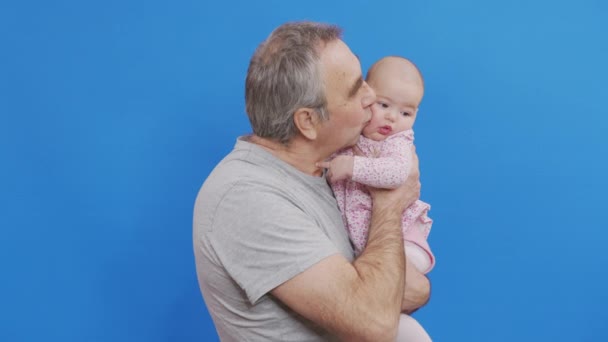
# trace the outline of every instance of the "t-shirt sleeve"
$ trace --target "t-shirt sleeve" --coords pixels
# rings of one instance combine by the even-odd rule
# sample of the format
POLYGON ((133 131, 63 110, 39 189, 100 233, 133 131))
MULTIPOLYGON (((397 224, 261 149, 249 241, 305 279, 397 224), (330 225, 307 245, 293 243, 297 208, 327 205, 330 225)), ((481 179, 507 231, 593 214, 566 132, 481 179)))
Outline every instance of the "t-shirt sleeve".
POLYGON ((213 218, 212 230, 209 234, 211 245, 223 266, 235 282, 242 288, 252 305, 273 288, 292 278, 328 256, 338 253, 338 250, 314 219, 297 204, 286 196, 285 192, 278 189, 266 188, 260 189, 244 183, 233 185, 218 205, 213 218))

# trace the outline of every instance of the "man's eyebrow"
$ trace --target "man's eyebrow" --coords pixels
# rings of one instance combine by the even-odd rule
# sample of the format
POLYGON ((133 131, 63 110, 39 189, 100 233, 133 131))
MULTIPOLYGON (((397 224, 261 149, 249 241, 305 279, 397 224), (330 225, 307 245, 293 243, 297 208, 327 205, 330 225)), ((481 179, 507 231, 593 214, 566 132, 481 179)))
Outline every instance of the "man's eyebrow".
POLYGON ((359 77, 357 80, 350 89, 348 94, 348 98, 351 98, 356 95, 359 89, 363 83, 363 79, 362 76, 359 76, 359 77))

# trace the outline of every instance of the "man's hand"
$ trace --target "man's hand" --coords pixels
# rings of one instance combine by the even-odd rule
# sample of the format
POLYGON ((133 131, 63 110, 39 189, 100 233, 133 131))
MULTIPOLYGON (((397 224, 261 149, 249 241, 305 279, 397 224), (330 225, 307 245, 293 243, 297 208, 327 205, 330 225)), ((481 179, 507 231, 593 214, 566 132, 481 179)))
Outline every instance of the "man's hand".
POLYGON ((327 176, 330 182, 334 182, 346 179, 351 179, 353 175, 354 161, 354 157, 352 156, 341 155, 336 157, 330 161, 326 162, 318 162, 316 166, 328 169, 327 176))

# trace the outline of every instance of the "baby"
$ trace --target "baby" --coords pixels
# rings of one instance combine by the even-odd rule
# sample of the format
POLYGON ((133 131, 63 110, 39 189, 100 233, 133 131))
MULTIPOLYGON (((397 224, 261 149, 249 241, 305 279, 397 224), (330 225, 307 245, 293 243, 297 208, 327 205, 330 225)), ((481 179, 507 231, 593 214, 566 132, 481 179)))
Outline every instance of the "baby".
MULTIPOLYGON (((404 183, 408 176, 412 160, 412 150, 414 135, 412 130, 424 91, 423 79, 417 67, 407 59, 399 57, 385 57, 374 64, 368 72, 366 82, 376 91, 377 101, 372 106, 372 119, 365 128, 355 148, 359 150, 356 156, 353 149, 347 149, 336 154, 331 161, 317 164, 327 169, 327 175, 333 190, 357 256, 362 252, 366 244, 371 216, 372 201, 366 186, 381 188, 395 188, 404 183)), ((427 240, 433 222, 427 215, 430 205, 418 200, 405 210, 402 219, 402 229, 407 260, 422 273, 427 273, 433 268, 435 261, 427 240)), ((402 315, 398 340, 431 341, 424 329, 411 317, 402 315)))

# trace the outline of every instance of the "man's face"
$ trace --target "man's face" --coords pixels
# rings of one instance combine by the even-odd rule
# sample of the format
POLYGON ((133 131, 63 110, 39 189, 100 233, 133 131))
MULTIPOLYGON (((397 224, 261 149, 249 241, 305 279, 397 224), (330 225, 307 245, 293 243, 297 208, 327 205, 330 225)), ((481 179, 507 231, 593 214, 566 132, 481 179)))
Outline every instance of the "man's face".
POLYGON ((329 119, 321 124, 319 132, 320 141, 331 154, 343 148, 355 145, 364 127, 371 118, 371 106, 375 100, 375 93, 362 78, 361 66, 357 57, 353 54, 345 43, 340 40, 336 40, 327 44, 323 49, 320 55, 321 68, 325 87, 327 102, 327 109, 329 113, 329 119))

